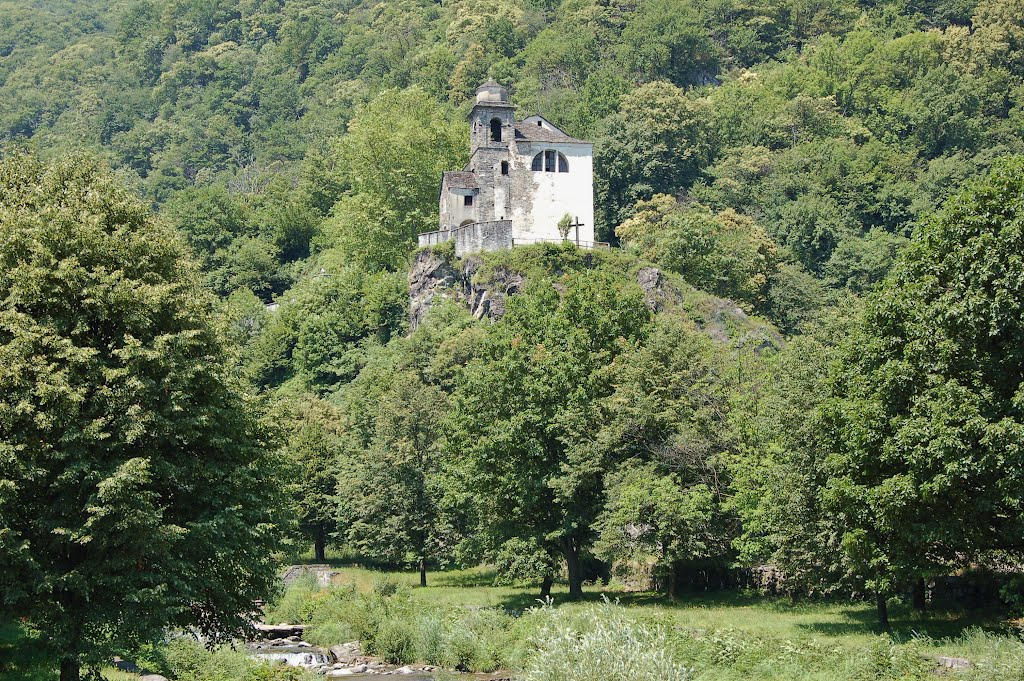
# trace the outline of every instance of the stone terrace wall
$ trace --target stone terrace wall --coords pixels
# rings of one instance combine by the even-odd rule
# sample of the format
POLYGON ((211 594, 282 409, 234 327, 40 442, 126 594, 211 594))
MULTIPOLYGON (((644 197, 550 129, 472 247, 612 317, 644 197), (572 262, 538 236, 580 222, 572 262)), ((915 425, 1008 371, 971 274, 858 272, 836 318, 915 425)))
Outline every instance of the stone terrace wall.
POLYGON ((437 231, 420 234, 418 238, 418 245, 422 247, 435 245, 449 241, 454 239, 456 255, 461 257, 474 252, 499 250, 512 247, 512 224, 511 220, 496 221, 475 223, 449 231, 437 231))

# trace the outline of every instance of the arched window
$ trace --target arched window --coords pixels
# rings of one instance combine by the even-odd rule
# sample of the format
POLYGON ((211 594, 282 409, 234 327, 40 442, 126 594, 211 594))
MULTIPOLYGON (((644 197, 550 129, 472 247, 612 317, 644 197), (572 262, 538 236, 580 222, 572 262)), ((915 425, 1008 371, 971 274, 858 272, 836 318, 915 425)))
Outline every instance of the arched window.
POLYGON ((532 166, 533 171, 555 172, 566 173, 569 171, 568 164, 566 157, 562 154, 553 150, 547 150, 537 154, 533 159, 532 166))
POLYGON ((490 122, 490 140, 500 142, 502 139, 502 124, 501 120, 497 118, 493 118, 490 122))

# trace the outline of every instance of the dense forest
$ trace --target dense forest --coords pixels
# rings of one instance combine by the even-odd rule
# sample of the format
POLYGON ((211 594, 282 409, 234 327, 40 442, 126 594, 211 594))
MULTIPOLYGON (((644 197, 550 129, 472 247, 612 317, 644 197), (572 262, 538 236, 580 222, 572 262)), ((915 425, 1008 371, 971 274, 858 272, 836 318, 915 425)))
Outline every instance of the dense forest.
MULTIPOLYGON (((777 567, 786 594, 869 594, 884 624, 890 599, 915 598, 924 579, 969 568, 1019 569, 1022 548, 1024 272, 1024 2, 1020 0, 297 0, 0 0, 0 211, 5 253, 0 357, 20 370, 0 383, 13 396, 30 390, 27 348, 61 367, 61 345, 37 342, 23 315, 41 315, 74 339, 76 324, 106 328, 111 311, 94 308, 99 282, 21 272, 26 258, 52 263, 78 251, 131 268, 138 252, 63 231, 44 257, 31 248, 30 210, 95 216, 128 232, 145 223, 163 281, 188 280, 159 307, 196 349, 164 342, 144 323, 165 379, 206 386, 197 374, 223 368, 218 390, 196 406, 192 437, 224 418, 212 453, 267 495, 221 480, 227 500, 256 506, 246 523, 288 529, 284 544, 262 533, 253 542, 267 554, 332 549, 421 572, 488 562, 504 580, 535 583, 543 596, 561 579, 578 596, 584 582, 644 570, 669 593, 759 565, 777 567), (472 285, 487 290, 519 277, 501 315, 475 315, 457 295, 435 300, 426 318, 410 324, 409 272, 419 256, 460 271, 453 250, 418 253, 415 235, 436 228, 439 173, 463 166, 469 152, 466 116, 476 87, 489 76, 509 86, 519 115, 541 113, 573 136, 594 141, 596 233, 616 248, 589 252, 549 244, 481 255, 473 261, 472 285), (30 308, 45 290, 84 304, 30 308), (223 438, 239 438, 246 453, 230 452, 223 438)), ((19 447, 60 431, 25 410, 71 409, 38 392, 32 397, 0 398, 0 432, 9 444, 0 454, 0 520, 14 528, 37 470, 16 463, 19 447)), ((28 583, 70 566, 21 563, 20 538, 0 532, 0 564, 28 583)), ((240 590, 258 593, 264 559, 249 555, 240 590)), ((99 477, 129 476, 145 489, 160 475, 117 468, 113 457, 99 477)), ((18 589, 9 598, 53 617, 39 590, 18 589)), ((128 350, 121 349, 88 380, 110 381, 128 350)), ((195 494, 194 482, 168 483, 154 497, 195 494)), ((157 307, 142 297, 130 308, 134 324, 157 307)), ((1015 582, 1002 595, 1015 608, 1024 598, 1015 582)), ((138 438, 127 424, 113 437, 138 438)))

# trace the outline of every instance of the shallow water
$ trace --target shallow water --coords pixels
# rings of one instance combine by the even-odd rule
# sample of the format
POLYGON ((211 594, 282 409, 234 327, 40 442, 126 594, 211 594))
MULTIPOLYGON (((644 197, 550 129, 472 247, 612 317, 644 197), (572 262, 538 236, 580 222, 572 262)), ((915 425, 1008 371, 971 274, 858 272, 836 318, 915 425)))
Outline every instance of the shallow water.
POLYGON ((249 655, 263 660, 282 662, 290 666, 305 667, 317 667, 332 662, 330 655, 321 649, 313 647, 289 646, 269 646, 265 648, 249 649, 249 655))

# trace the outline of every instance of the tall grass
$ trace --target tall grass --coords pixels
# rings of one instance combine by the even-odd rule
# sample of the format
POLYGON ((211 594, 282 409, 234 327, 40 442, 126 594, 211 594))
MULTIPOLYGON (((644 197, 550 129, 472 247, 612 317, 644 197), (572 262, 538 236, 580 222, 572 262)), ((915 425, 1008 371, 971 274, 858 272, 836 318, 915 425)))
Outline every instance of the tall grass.
POLYGON ((541 623, 531 637, 532 648, 520 678, 524 681, 688 681, 690 672, 674 659, 664 629, 645 626, 625 616, 622 608, 607 602, 574 612, 561 611, 547 605, 534 615, 541 623))

